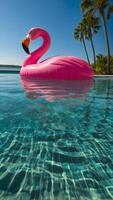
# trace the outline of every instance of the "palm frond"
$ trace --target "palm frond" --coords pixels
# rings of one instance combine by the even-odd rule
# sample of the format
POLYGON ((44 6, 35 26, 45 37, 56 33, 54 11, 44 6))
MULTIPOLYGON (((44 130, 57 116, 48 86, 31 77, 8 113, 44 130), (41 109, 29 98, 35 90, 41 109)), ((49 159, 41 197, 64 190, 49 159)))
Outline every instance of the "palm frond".
POLYGON ((113 5, 110 5, 108 9, 107 15, 107 19, 111 19, 110 18, 113 13, 113 5))

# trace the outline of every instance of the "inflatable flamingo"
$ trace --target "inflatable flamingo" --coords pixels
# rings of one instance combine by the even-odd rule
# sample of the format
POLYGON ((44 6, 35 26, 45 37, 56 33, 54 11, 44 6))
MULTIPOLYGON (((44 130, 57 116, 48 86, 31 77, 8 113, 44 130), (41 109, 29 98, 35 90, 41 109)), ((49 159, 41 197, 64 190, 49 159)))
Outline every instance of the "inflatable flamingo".
POLYGON ((20 71, 20 74, 25 77, 41 79, 43 79, 70 80, 76 80, 90 78, 93 76, 93 71, 89 64, 83 60, 79 58, 71 56, 57 56, 49 58, 41 62, 36 63, 41 57, 48 49, 50 46, 51 40, 49 35, 47 31, 46 31, 41 28, 31 28, 26 37, 23 41, 22 44, 25 51, 29 54, 27 58, 26 58, 20 71), (40 47, 36 50, 30 53, 29 50, 29 45, 30 41, 37 39, 37 38, 42 37, 43 39, 43 43, 41 47, 40 47))

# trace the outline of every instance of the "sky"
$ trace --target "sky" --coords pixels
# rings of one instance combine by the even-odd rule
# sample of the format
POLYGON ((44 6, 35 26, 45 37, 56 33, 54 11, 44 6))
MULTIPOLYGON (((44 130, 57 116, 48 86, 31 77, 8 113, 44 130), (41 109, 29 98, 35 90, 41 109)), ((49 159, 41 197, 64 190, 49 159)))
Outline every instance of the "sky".
MULTIPOLYGON (((80 7, 80 0, 0 0, 0 64, 7 64, 22 65, 23 61, 27 55, 23 50, 21 44, 22 39, 24 39, 28 31, 32 27, 41 27, 45 29, 49 32, 51 39, 51 46, 47 53, 40 60, 53 56, 59 55, 63 55, 67 56, 70 55, 79 57, 86 60, 86 58, 82 44, 74 39, 73 34, 74 29, 80 21, 82 17, 82 13, 80 7)), ((100 33, 93 38, 96 51, 97 54, 101 53, 104 54, 106 53, 103 30, 101 27, 100 33)), ((111 19, 107 25, 109 32, 111 52, 113 55, 113 15, 111 19)), ((32 51, 40 46, 42 42, 40 38, 37 40, 32 42, 30 46, 30 51, 32 51)), ((93 61, 92 52, 89 42, 87 40, 87 46, 89 55, 91 61, 93 61)))

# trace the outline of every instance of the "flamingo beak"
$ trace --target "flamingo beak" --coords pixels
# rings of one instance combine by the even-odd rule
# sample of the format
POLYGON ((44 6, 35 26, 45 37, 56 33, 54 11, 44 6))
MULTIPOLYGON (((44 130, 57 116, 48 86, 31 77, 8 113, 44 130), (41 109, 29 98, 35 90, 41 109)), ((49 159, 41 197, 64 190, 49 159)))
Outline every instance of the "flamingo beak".
POLYGON ((29 47, 30 41, 30 37, 28 35, 22 42, 23 49, 24 49, 27 54, 30 54, 29 47))

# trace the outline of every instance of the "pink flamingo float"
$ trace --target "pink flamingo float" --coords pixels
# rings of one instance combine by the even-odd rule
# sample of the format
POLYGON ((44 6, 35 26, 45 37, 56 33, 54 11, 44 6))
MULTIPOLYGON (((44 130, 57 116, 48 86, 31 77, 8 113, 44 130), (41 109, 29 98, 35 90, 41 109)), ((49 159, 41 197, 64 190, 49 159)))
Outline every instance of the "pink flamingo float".
POLYGON ((24 77, 41 79, 70 80, 77 80, 91 78, 93 75, 93 71, 89 64, 83 60, 79 58, 72 56, 57 56, 49 58, 41 62, 38 62, 39 59, 43 56, 50 46, 51 40, 49 35, 47 31, 46 31, 41 28, 31 28, 26 37, 23 41, 22 44, 25 51, 29 54, 27 58, 26 58, 20 71, 20 75, 24 77), (29 51, 29 47, 30 41, 37 39, 37 38, 42 37, 43 39, 43 43, 41 47, 40 47, 36 50, 30 53, 29 51))

